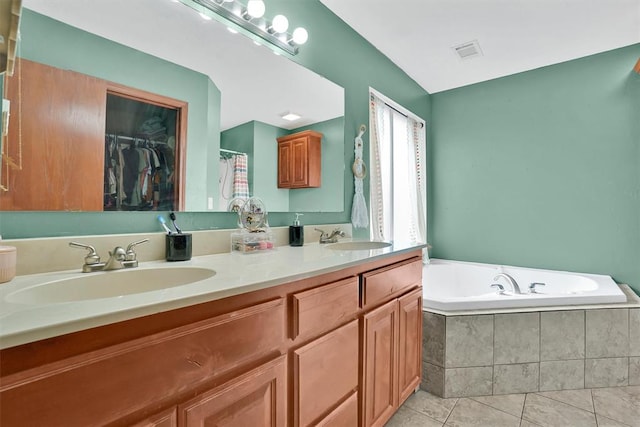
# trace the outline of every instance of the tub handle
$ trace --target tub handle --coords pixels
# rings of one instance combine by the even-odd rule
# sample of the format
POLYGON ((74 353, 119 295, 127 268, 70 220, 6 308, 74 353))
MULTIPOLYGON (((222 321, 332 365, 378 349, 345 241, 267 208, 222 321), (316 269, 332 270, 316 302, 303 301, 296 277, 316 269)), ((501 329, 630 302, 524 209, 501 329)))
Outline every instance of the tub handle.
POLYGON ((538 293, 536 290, 536 286, 547 286, 545 285, 547 284, 538 282, 534 282, 529 284, 529 293, 538 293))
POLYGON ((498 294, 502 295, 505 294, 505 290, 503 286, 500 284, 491 284, 490 287, 495 288, 497 288, 498 294))

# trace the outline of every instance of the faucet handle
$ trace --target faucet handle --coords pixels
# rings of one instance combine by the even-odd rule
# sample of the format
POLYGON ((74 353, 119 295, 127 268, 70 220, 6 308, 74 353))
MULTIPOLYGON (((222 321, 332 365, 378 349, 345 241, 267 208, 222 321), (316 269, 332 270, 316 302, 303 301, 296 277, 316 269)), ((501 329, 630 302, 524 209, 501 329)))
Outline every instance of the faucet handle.
POLYGON ((85 258, 85 264, 88 265, 98 264, 100 261, 100 257, 93 246, 80 243, 76 242, 69 242, 69 246, 71 247, 83 249, 87 249, 88 253, 85 258))
POLYGON ((321 233, 320 238, 323 239, 329 236, 328 235, 324 230, 323 230, 316 228, 314 228, 314 230, 321 233))
POLYGON ((498 292, 498 294, 505 294, 505 290, 504 287, 500 284, 491 284, 490 287, 495 288, 497 288, 498 292))
POLYGON ((136 260, 136 254, 134 250, 134 247, 140 244, 148 242, 150 240, 147 238, 141 240, 133 242, 128 245, 126 249, 126 260, 128 261, 132 261, 136 260))
POLYGON ((537 293, 536 288, 536 286, 546 286, 546 284, 544 283, 537 282, 533 282, 532 284, 531 282, 528 288, 529 288, 529 293, 537 293))

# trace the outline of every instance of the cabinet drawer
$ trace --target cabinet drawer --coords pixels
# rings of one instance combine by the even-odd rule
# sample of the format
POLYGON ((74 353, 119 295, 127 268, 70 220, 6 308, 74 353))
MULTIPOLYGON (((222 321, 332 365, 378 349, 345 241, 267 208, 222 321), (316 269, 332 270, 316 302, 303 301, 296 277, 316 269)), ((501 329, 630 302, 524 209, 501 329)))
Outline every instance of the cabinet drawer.
POLYGON ((391 297, 396 296, 412 287, 421 285, 423 265, 421 259, 411 260, 395 265, 363 274, 362 293, 362 298, 361 303, 362 307, 369 307, 385 301, 391 297))
POLYGON ((322 333, 345 322, 354 316, 358 309, 358 284, 357 277, 352 277, 344 280, 299 293, 293 294, 293 309, 292 340, 301 335, 306 336, 322 333))
POLYGON ((357 426, 358 422, 358 391, 352 393, 349 397, 334 410, 330 414, 317 424, 317 427, 348 427, 357 426))
POLYGON ((2 408, 0 412, 0 425, 63 425, 67 427, 110 424, 170 396, 177 394, 258 358, 278 350, 286 338, 284 298, 280 298, 224 314, 195 323, 64 360, 30 372, 28 377, 22 374, 3 379, 0 389, 2 408))
POLYGON ((286 427, 286 356, 283 355, 212 390, 208 391, 185 403, 178 406, 179 424, 182 427, 228 426, 286 427))
POLYGON ((359 357, 358 320, 353 321, 295 351, 293 355, 294 401, 294 426, 307 426, 318 421, 316 420, 327 412, 358 387, 358 361, 359 357))

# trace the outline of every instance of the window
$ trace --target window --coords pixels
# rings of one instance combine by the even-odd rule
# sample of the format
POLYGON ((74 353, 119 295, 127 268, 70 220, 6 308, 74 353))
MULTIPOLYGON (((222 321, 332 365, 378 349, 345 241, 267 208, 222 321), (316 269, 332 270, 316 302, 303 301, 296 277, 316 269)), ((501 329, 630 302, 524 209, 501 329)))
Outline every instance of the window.
POLYGON ((385 240, 411 243, 426 242, 425 130, 424 121, 378 93, 371 90, 370 114, 371 144, 370 155, 371 172, 370 198, 371 238, 375 240, 385 240))

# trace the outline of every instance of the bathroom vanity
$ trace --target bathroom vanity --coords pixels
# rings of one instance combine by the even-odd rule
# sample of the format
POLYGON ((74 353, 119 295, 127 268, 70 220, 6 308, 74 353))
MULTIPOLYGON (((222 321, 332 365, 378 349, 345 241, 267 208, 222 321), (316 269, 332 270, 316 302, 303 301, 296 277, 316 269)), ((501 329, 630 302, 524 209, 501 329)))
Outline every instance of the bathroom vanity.
MULTIPOLYGON (((196 292, 172 308, 164 304, 150 309, 120 308, 129 318, 114 322, 111 312, 98 316, 104 324, 82 329, 56 335, 11 346, 0 351, 0 424, 4 426, 43 425, 83 426, 94 425, 181 426, 218 425, 241 426, 382 426, 420 383, 422 340, 421 252, 419 247, 389 248, 366 251, 342 251, 315 244, 295 252, 297 248, 279 247, 276 254, 242 255, 228 254, 194 258, 193 265, 209 264, 218 270, 216 276, 201 282, 211 284, 211 293, 196 292), (225 263, 233 269, 246 262, 246 271, 235 271, 234 279, 226 280, 225 263), (215 291, 215 282, 237 282, 235 288, 215 291), (258 273, 262 262, 263 278, 250 284, 253 269, 258 273), (290 272, 280 264, 290 259, 290 272)), ((90 302, 58 303, 61 312, 90 302)))

